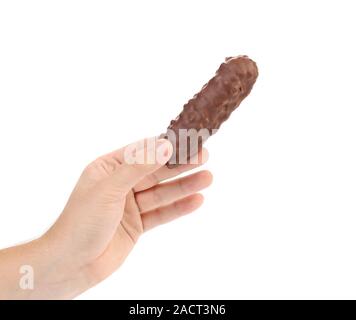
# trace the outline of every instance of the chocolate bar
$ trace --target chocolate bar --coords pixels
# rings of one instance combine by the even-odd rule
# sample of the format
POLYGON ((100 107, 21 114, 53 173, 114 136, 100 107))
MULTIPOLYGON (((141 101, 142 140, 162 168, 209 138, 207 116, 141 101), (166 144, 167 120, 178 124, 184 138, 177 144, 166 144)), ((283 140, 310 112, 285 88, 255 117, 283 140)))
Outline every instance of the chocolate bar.
POLYGON ((204 85, 200 92, 198 93, 184 105, 183 110, 176 119, 172 120, 168 128, 166 133, 160 136, 170 140, 174 148, 174 152, 167 166, 171 168, 184 163, 189 163, 189 159, 196 155, 202 147, 203 143, 220 128, 221 124, 228 119, 232 112, 239 106, 241 102, 250 92, 258 76, 258 70, 255 62, 246 56, 239 56, 237 57, 228 57, 220 66, 215 75, 208 83, 204 85))

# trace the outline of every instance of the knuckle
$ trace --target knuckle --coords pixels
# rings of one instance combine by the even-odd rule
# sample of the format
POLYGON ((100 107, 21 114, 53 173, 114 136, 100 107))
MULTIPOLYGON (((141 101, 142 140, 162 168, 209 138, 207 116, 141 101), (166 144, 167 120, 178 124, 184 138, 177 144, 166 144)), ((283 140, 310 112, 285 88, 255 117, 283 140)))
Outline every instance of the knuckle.
POLYGON ((186 184, 184 179, 179 179, 177 183, 178 187, 179 190, 181 194, 185 194, 186 192, 186 184))
POLYGON ((154 188, 152 191, 152 200, 154 204, 160 204, 164 201, 163 200, 161 193, 158 188, 154 188))
POLYGON ((100 174, 105 174, 107 175, 111 173, 115 170, 116 166, 117 165, 113 162, 104 158, 98 158, 92 162, 84 169, 84 173, 90 177, 95 177, 99 175, 100 174))

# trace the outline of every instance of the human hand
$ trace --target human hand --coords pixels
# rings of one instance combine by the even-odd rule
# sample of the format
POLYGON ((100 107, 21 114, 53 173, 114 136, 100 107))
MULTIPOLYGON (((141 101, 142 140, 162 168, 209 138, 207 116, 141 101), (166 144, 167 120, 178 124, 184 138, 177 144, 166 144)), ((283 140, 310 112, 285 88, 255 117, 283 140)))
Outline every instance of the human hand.
POLYGON ((157 140, 156 148, 145 147, 137 150, 137 154, 156 154, 154 163, 128 164, 125 160, 125 148, 108 154, 97 159, 84 170, 61 215, 54 225, 39 239, 31 243, 2 251, 3 255, 12 264, 10 257, 22 252, 23 258, 17 258, 18 262, 34 264, 37 276, 36 285, 32 293, 24 298, 72 298, 96 284, 114 272, 123 262, 141 235, 146 231, 191 212, 198 208, 203 203, 203 196, 197 192, 209 186, 213 178, 209 171, 202 171, 168 182, 162 182, 200 165, 207 156, 205 148, 199 155, 200 164, 185 164, 170 170, 164 165, 172 155, 172 145, 166 140, 157 140))

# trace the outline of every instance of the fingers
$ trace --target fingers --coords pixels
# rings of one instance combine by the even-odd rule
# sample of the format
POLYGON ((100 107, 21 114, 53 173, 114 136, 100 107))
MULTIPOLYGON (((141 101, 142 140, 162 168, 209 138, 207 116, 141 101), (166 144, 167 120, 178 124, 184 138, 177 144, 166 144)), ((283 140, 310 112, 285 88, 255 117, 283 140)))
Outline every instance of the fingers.
POLYGON ((142 144, 141 149, 133 148, 132 150, 126 149, 125 152, 125 161, 119 166, 115 170, 108 178, 105 182, 109 187, 117 191, 125 194, 146 176, 152 173, 160 168, 168 161, 172 154, 173 150, 171 143, 165 139, 160 139, 153 145, 142 144))
MULTIPOLYGON (((110 175, 120 166, 128 162, 126 158, 126 151, 133 147, 134 148, 146 146, 146 148, 156 141, 157 141, 157 137, 146 138, 146 139, 137 141, 120 149, 111 152, 102 156, 97 159, 87 167, 81 179, 83 181, 91 184, 96 183, 110 175)), ((165 166, 161 166, 158 170, 147 175, 134 186, 134 191, 137 192, 145 190, 163 181, 174 177, 183 173, 194 169, 204 164, 208 159, 208 152, 204 147, 198 154, 192 157, 189 164, 183 164, 170 169, 165 166)))
POLYGON ((174 168, 170 169, 166 166, 162 167, 155 172, 147 176, 137 184, 134 188, 135 192, 143 191, 152 187, 163 181, 174 177, 183 173, 194 169, 204 164, 208 159, 208 153, 207 149, 203 148, 196 156, 192 158, 190 164, 186 164, 180 165, 174 168))
POLYGON ((141 212, 149 211, 166 205, 195 193, 207 187, 211 184, 212 180, 212 174, 208 171, 201 171, 191 175, 169 182, 160 184, 152 188, 135 194, 137 204, 141 212))
POLYGON ((144 213, 141 215, 144 231, 147 231, 159 225, 167 223, 180 217, 190 213, 200 207, 203 202, 204 198, 201 194, 194 194, 189 196, 182 199, 176 201, 166 206, 158 208, 148 212, 144 213))
POLYGON ((156 137, 147 137, 149 138, 142 139, 129 144, 124 147, 121 148, 110 152, 100 157, 100 159, 104 159, 104 160, 112 163, 113 164, 120 164, 128 162, 126 158, 127 158, 127 151, 129 150, 136 149, 140 149, 144 147, 149 148, 151 148, 154 144, 163 139, 159 139, 156 137))

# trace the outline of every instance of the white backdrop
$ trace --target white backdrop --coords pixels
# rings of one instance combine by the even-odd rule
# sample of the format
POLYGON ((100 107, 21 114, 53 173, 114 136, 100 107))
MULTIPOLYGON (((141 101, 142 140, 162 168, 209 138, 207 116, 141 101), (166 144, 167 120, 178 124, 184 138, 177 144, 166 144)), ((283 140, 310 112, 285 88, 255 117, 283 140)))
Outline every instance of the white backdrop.
POLYGON ((356 298, 356 202, 356 150, 356 104, 354 76, 356 72, 354 31, 356 27, 354 1, 71 1, 0 1, 0 248, 39 236, 59 215, 82 169, 96 157, 137 139, 163 132, 185 103, 210 78, 226 56, 247 54, 258 63, 260 74, 252 93, 219 132, 207 144, 211 157, 206 166, 214 175, 214 184, 205 193, 205 204, 195 213, 144 235, 121 269, 101 284, 82 295, 80 299, 186 298, 356 298))

